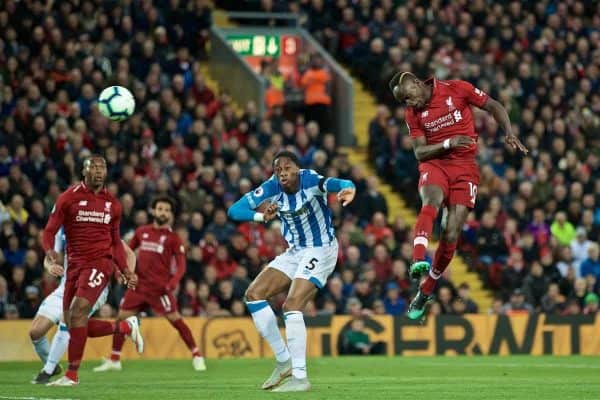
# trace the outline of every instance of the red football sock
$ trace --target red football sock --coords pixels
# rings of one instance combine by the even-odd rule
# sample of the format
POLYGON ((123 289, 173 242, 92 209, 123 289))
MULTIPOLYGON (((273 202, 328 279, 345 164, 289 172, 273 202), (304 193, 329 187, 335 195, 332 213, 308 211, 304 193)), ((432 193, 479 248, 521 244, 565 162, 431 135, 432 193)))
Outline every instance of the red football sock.
POLYGON ((112 350, 110 358, 112 361, 119 361, 120 359, 121 352, 125 339, 125 335, 120 333, 115 333, 113 337, 112 348, 112 350))
POLYGON ((88 329, 87 331, 88 337, 99 337, 111 335, 115 332, 115 323, 113 322, 95 319, 89 319, 88 324, 88 329))
POLYGON ((423 293, 428 295, 432 293, 435 288, 437 280, 446 269, 452 259, 457 246, 457 242, 451 243, 447 243, 444 241, 440 241, 437 251, 435 253, 432 268, 429 274, 420 287, 420 288, 423 293))
POLYGON ((429 239, 432 232, 435 219, 436 219, 438 211, 434 206, 428 205, 424 205, 421 209, 415 227, 415 233, 413 253, 413 261, 424 261, 429 239))
POLYGON ((119 361, 120 359, 121 352, 125 339, 125 335, 130 334, 132 329, 126 321, 119 321, 116 325, 116 330, 113 336, 112 353, 111 351, 110 361, 119 361))
POLYGON ((68 346, 68 370, 65 375, 73 381, 78 381, 78 370, 82 359, 87 338, 87 325, 82 327, 73 327, 69 329, 70 338, 68 346))
POLYGON ((115 333, 118 334, 128 335, 131 334, 131 328, 129 324, 124 320, 122 321, 118 321, 120 322, 116 325, 116 329, 115 333))
POLYGON ((174 321, 171 321, 171 323, 178 331, 181 337, 185 343, 192 353, 193 356, 202 356, 202 355, 197 346, 190 330, 186 323, 181 318, 174 321))

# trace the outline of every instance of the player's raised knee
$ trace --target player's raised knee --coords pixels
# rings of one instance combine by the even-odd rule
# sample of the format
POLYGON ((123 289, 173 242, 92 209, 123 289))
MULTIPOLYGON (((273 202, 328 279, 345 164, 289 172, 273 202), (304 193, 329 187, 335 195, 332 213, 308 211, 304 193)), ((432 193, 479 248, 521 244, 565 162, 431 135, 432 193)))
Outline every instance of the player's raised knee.
POLYGON ((454 243, 458 241, 459 237, 460 234, 454 229, 449 229, 446 231, 444 231, 443 236, 444 240, 448 243, 454 243))
POLYGON ((29 336, 32 341, 35 341, 40 339, 44 334, 41 329, 35 327, 31 327, 29 331, 29 336))
POLYGON ((282 307, 283 312, 298 311, 302 311, 304 307, 302 303, 302 301, 300 297, 299 297, 292 296, 287 298, 282 307))
POLYGON ((265 300, 265 294, 260 290, 258 290, 255 286, 251 286, 246 290, 245 295, 245 300, 248 301, 254 301, 265 300))

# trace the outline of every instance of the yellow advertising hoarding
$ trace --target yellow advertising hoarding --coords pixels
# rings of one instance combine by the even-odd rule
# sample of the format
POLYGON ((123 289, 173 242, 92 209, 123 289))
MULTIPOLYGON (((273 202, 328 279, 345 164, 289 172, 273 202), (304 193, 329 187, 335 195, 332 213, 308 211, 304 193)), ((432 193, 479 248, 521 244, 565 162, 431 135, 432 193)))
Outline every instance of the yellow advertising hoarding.
MULTIPOLYGON (((569 355, 573 354, 600 355, 600 319, 593 316, 565 316, 523 315, 510 316, 468 315, 463 317, 445 316, 429 319, 424 326, 402 317, 380 316, 365 320, 365 327, 372 341, 384 342, 387 355, 454 355, 458 354, 477 355, 496 354, 569 355)), ((238 357, 255 358, 272 356, 269 346, 260 336, 249 318, 187 318, 187 322, 208 359, 238 357)), ((141 324, 145 340, 145 353, 141 356, 137 355, 131 343, 126 343, 123 352, 124 359, 181 359, 190 358, 189 352, 175 330, 164 318, 145 318, 141 324)), ((308 337, 308 352, 310 357, 339 355, 338 345, 345 329, 350 325, 351 318, 347 316, 306 318, 308 337)), ((37 360, 27 334, 31 321, 0 321, 0 361, 21 360, 37 360)), ((84 358, 90 360, 108 356, 111 349, 111 337, 88 339, 84 358)))

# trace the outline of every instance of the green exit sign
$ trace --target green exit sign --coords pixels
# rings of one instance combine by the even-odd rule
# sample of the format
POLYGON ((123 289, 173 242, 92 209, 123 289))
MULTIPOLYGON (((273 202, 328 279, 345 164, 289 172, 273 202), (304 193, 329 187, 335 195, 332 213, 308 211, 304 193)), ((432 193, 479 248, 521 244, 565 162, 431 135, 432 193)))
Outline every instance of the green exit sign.
POLYGON ((227 37, 227 41, 237 54, 245 56, 274 56, 276 57, 280 55, 281 49, 280 37, 271 35, 232 35, 227 37))

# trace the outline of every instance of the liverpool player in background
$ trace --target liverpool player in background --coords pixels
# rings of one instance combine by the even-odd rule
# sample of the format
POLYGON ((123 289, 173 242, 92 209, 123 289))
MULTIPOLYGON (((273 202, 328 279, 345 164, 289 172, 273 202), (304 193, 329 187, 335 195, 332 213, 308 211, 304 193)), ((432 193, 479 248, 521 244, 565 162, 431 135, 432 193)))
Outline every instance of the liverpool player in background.
POLYGON ((105 186, 107 171, 105 158, 97 155, 86 158, 83 165, 83 182, 72 186, 58 198, 43 234, 43 246, 46 253, 45 264, 58 264, 58 255, 54 248, 55 236, 62 224, 67 244, 67 259, 68 263, 63 300, 64 319, 69 329, 70 339, 68 347, 68 369, 64 377, 48 384, 58 386, 72 386, 78 384, 78 370, 82 359, 87 337, 105 336, 118 332, 130 335, 139 352, 143 352, 143 340, 140 333, 138 320, 134 317, 126 321, 115 323, 88 318, 91 309, 108 283, 113 271, 113 261, 117 265, 129 287, 134 288, 137 283, 137 276, 128 269, 126 254, 120 239, 119 226, 121 218, 121 206, 117 199, 109 193, 105 186))
POLYGON ((413 143, 413 149, 419 164, 419 193, 423 204, 415 226, 413 254, 413 262, 410 268, 410 274, 413 279, 419 279, 428 271, 428 276, 424 279, 416 296, 409 306, 408 315, 410 319, 422 319, 426 304, 430 301, 437 281, 453 257, 458 239, 469 212, 475 204, 479 179, 479 170, 476 163, 477 135, 470 106, 474 105, 491 113, 506 135, 505 143, 515 149, 527 154, 527 149, 512 132, 511 122, 505 109, 501 104, 467 82, 458 80, 438 81, 434 77, 423 82, 410 72, 398 72, 388 84, 396 100, 407 106, 405 117, 413 143), (428 243, 438 211, 443 205, 445 210, 442 220, 441 238, 431 266, 425 259, 428 243))
MULTIPOLYGON (((68 266, 66 254, 64 250, 66 244, 63 229, 60 229, 55 238, 55 251, 63 254, 63 264, 44 264, 45 269, 53 276, 61 277, 60 284, 51 294, 46 297, 40 306, 32 323, 29 333, 36 352, 44 364, 43 368, 31 382, 35 384, 47 384, 52 376, 57 375, 62 371, 59 362, 66 351, 69 341, 68 328, 63 319, 63 298, 65 286, 66 272, 68 266), (57 323, 58 328, 49 346, 46 336, 51 327, 57 323)), ((133 272, 135 271, 136 258, 134 253, 126 243, 122 241, 127 257, 128 268, 133 272)), ((105 303, 108 295, 108 287, 106 287, 90 311, 90 318, 105 303)))
MULTIPOLYGON (((157 314, 164 315, 179 333, 181 337, 192 353, 194 369, 198 371, 206 370, 205 361, 196 344, 190 330, 177 310, 176 300, 172 293, 185 273, 186 265, 185 248, 177 234, 172 231, 170 224, 173 219, 175 205, 172 199, 168 197, 158 197, 152 201, 152 211, 154 222, 137 229, 129 245, 134 250, 139 249, 137 263, 138 284, 135 290, 127 290, 121 302, 118 320, 124 320, 149 307, 157 314), (170 273, 174 260, 176 268, 174 274, 170 273)), ((124 341, 124 335, 120 332, 114 332, 112 353, 109 359, 105 359, 103 363, 94 369, 95 373, 112 370, 121 370, 120 354, 124 341)))

